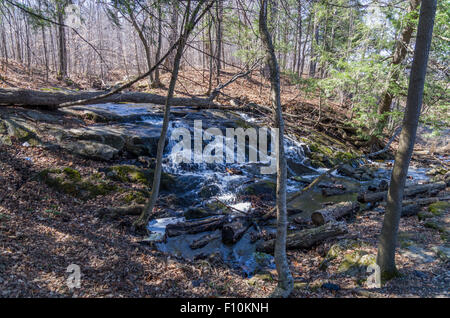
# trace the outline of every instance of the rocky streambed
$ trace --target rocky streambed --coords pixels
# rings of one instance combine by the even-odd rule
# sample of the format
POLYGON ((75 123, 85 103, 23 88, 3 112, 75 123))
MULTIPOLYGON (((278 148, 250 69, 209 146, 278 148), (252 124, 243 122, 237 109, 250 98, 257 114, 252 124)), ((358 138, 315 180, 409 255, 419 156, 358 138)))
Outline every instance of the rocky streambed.
MULTIPOLYGON (((186 107, 176 107, 173 111, 164 156, 162 186, 159 207, 148 227, 150 235, 141 242, 178 257, 193 259, 205 259, 210 262, 224 262, 250 275, 274 267, 272 253, 276 219, 270 218, 261 223, 261 218, 275 203, 275 175, 261 173, 261 163, 203 163, 177 163, 176 141, 170 138, 175 129, 182 128, 194 135, 196 131, 194 121, 202 121, 202 129, 217 128, 224 132, 231 128, 259 128, 263 121, 245 114, 212 110, 197 110, 186 107)), ((16 111, 12 108, 3 108, 0 113, 0 143, 10 143, 15 140, 26 146, 61 148, 83 157, 104 162, 104 167, 90 177, 82 177, 75 169, 64 167, 41 171, 38 176, 41 181, 65 193, 85 200, 117 191, 126 206, 113 211, 107 207, 100 215, 138 214, 151 190, 154 160, 162 124, 161 107, 153 105, 105 104, 103 105, 70 107, 56 113, 33 110, 16 111)), ((297 197, 288 203, 289 229, 288 248, 309 248, 326 239, 345 237, 346 232, 345 223, 350 222, 356 213, 376 207, 380 202, 357 202, 361 193, 378 193, 386 190, 390 175, 391 162, 360 162, 355 160, 323 180, 311 191, 297 197), (317 223, 312 217, 314 213, 323 215, 326 220, 331 213, 332 222, 317 223)), ((343 160, 359 156, 356 152, 345 149, 341 144, 311 137, 288 136, 285 140, 288 166, 288 199, 333 165, 343 160)), ((428 167, 412 167, 409 172, 408 185, 423 184, 440 179, 445 183, 449 172, 428 167)), ((429 196, 428 190, 418 196, 429 196)), ((428 216, 431 222, 437 216, 428 216)), ((383 213, 382 204, 378 209, 383 213)), ((202 146, 209 145, 205 140, 202 146)))

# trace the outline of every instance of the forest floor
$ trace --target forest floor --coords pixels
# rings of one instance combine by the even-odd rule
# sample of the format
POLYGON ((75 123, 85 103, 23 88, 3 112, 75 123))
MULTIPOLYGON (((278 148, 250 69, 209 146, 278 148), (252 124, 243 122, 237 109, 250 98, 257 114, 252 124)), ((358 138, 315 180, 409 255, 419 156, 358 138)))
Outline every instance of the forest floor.
MULTIPOLYGON (((57 191, 32 177, 45 168, 69 166, 79 170, 84 177, 97 173, 103 164, 96 161, 85 160, 62 151, 28 147, 16 143, 11 146, 0 147, 0 267, 0 297, 243 297, 264 297, 269 295, 276 283, 276 272, 249 279, 220 263, 215 264, 202 261, 188 261, 170 257, 139 243, 142 238, 133 234, 129 229, 133 217, 125 217, 120 221, 109 221, 98 218, 96 212, 100 207, 114 205, 117 200, 113 195, 100 196, 88 201, 82 201, 57 191), (78 264, 81 268, 81 289, 70 291, 66 285, 66 268, 71 264, 78 264)), ((332 264, 324 271, 319 266, 329 248, 335 241, 331 240, 309 251, 288 251, 292 271, 297 283, 292 297, 449 297, 450 274, 448 265, 437 257, 424 262, 419 258, 411 257, 403 252, 397 254, 396 262, 403 276, 392 280, 381 289, 369 289, 359 286, 357 280, 344 274, 338 274, 335 270, 339 263, 332 264), (320 287, 325 283, 339 285, 340 290, 336 291, 320 287)), ((356 239, 362 243, 366 252, 375 255, 383 216, 379 211, 367 211, 357 216, 349 226, 349 233, 342 238, 356 239)), ((424 227, 424 222, 415 217, 401 218, 400 233, 414 233, 425 247, 442 245, 443 241, 438 230, 424 227)))
MULTIPOLYGON (((120 220, 101 220, 96 213, 100 207, 115 205, 116 199, 114 194, 101 196, 85 201, 60 192, 37 180, 35 176, 44 169, 59 167, 71 167, 80 171, 82 176, 92 175, 109 164, 81 158, 62 150, 27 146, 14 141, 12 145, 0 145, 0 297, 268 297, 276 284, 276 271, 249 279, 222 263, 207 262, 203 260, 190 261, 169 256, 141 244, 142 238, 129 230, 133 217, 124 217, 120 220), (70 264, 78 264, 81 268, 81 289, 69 290, 66 283, 69 274, 65 271, 70 264)), ((439 246, 445 243, 439 230, 427 227, 416 217, 401 218, 400 227, 401 237, 406 238, 403 246, 401 239, 396 261, 402 276, 391 280, 381 288, 368 289, 356 277, 337 272, 341 259, 332 260, 325 269, 320 265, 329 249, 337 240, 328 241, 308 251, 287 251, 296 284, 292 297, 449 297, 450 275, 449 264, 436 257, 432 257, 426 253, 432 246, 439 246), (426 252, 411 254, 406 248, 412 241, 420 243, 420 250, 426 252)), ((376 209, 359 214, 348 226, 348 233, 342 238, 358 241, 362 250, 368 254, 375 255, 384 214, 376 209)), ((227 88, 226 94, 242 100, 265 104, 268 99, 268 83, 255 83, 242 79, 227 88)), ((308 113, 317 115, 318 100, 311 97, 299 96, 295 86, 284 85, 283 103, 294 100, 303 105, 306 119, 308 113)), ((200 72, 186 80, 189 72, 182 72, 178 94, 190 93, 199 95, 205 93, 205 82, 200 85, 191 84, 202 77, 200 72)), ((44 84, 39 81, 25 81, 8 75, 3 78, 2 87, 12 87, 43 88, 44 84)), ((348 115, 344 111, 333 110, 338 106, 332 102, 326 116, 344 118, 348 115)), ((55 81, 46 87, 63 87, 60 82, 55 81)), ((164 94, 163 88, 151 91, 164 94)), ((168 74, 164 74, 162 82, 167 82, 168 74)), ((448 209, 443 216, 448 221, 449 213, 448 209)))

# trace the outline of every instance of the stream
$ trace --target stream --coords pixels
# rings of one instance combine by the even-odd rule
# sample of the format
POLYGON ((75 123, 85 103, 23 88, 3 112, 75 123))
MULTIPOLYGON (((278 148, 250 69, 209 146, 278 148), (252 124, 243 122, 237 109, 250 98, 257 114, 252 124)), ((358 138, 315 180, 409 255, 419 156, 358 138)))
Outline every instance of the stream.
MULTIPOLYGON (((175 175, 177 182, 177 198, 180 203, 175 206, 170 217, 151 220, 147 227, 152 234, 146 239, 153 242, 158 250, 175 256, 189 259, 206 258, 212 254, 217 255, 226 263, 232 267, 240 270, 247 277, 261 270, 275 268, 273 257, 267 254, 256 252, 256 245, 251 238, 257 232, 254 226, 250 227, 243 237, 234 245, 224 245, 220 238, 212 239, 206 246, 194 250, 189 247, 191 242, 203 236, 209 232, 171 237, 164 237, 167 224, 185 221, 185 214, 188 208, 203 208, 207 205, 219 201, 234 209, 229 217, 233 218, 241 214, 237 210, 248 213, 253 209, 251 200, 242 199, 242 194, 248 186, 263 181, 276 182, 276 174, 261 174, 261 163, 177 163, 178 152, 176 145, 179 140, 172 140, 171 135, 178 128, 184 128, 195 134, 194 121, 201 120, 204 129, 216 127, 223 131, 224 136, 226 128, 251 127, 260 125, 260 120, 243 113, 235 113, 211 110, 194 110, 187 107, 173 108, 163 160, 163 171, 175 175)), ((355 201, 359 190, 378 183, 382 180, 389 181, 392 162, 370 162, 372 177, 368 180, 362 181, 334 172, 332 178, 324 182, 342 184, 346 189, 346 193, 325 197, 320 190, 315 190, 300 196, 288 204, 288 210, 295 212, 289 218, 301 217, 308 220, 312 212, 323 207, 323 203, 349 201, 355 201)), ((287 186, 288 198, 305 186, 326 170, 325 168, 314 168, 311 164, 308 155, 310 151, 307 144, 297 141, 291 136, 286 136, 284 143, 288 166, 288 179, 287 186)), ((111 112, 123 118, 121 123, 131 131, 154 135, 156 129, 161 129, 163 119, 160 109, 147 105, 121 104, 102 104, 89 106, 89 108, 111 112)), ((428 180, 426 168, 410 168, 408 182, 420 183, 428 180)), ((269 232, 275 232, 275 219, 263 228, 269 232)), ((217 238, 221 230, 216 230, 217 238)), ((204 141, 203 147, 209 143, 204 141)), ((245 148, 251 148, 250 144, 245 148)))

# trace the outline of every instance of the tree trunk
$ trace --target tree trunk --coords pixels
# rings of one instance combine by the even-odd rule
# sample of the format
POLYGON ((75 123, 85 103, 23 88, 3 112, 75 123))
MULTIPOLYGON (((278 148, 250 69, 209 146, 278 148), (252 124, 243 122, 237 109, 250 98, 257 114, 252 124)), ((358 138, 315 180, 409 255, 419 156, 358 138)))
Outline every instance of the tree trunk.
POLYGON ((227 218, 226 216, 216 216, 205 219, 189 221, 172 224, 167 225, 166 229, 166 233, 168 237, 181 236, 179 235, 194 234, 208 231, 212 231, 222 227, 225 222, 227 218))
POLYGON ((58 26, 58 57, 59 61, 58 78, 61 79, 66 79, 68 76, 67 57, 66 36, 64 24, 64 16, 65 4, 58 2, 57 11, 57 17, 59 25, 58 26))
MULTIPOLYGON (((6 89, 0 88, 0 105, 19 105, 31 107, 40 107, 48 109, 59 109, 61 104, 87 100, 87 102, 77 103, 80 104, 118 103, 122 102, 137 103, 151 103, 163 105, 166 103, 166 96, 140 92, 134 92, 118 93, 96 100, 91 100, 106 93, 103 91, 79 91, 67 92, 59 91, 55 92, 37 91, 25 89, 6 89)), ((203 106, 214 105, 209 99, 196 97, 190 98, 177 97, 172 99, 172 104, 180 106, 203 106)))
POLYGON ((221 237, 221 233, 219 232, 220 233, 207 234, 194 241, 190 244, 190 248, 193 249, 198 249, 203 247, 210 243, 211 241, 222 238, 221 237))
POLYGON ((412 153, 414 146, 418 123, 422 104, 423 92, 429 52, 432 36, 437 0, 422 1, 420 13, 414 57, 411 70, 406 109, 403 122, 403 128, 400 137, 399 145, 395 158, 395 162, 391 177, 391 181, 387 198, 387 206, 380 237, 377 259, 377 263, 380 267, 381 279, 387 280, 397 275, 398 272, 395 265, 395 252, 399 222, 401 215, 404 186, 412 153))
MULTIPOLYGON (((162 41, 162 4, 159 3, 158 6, 157 10, 158 14, 158 40, 156 54, 155 59, 155 63, 160 60, 161 55, 162 41)), ((152 87, 156 88, 157 87, 161 87, 162 85, 160 78, 160 74, 159 67, 157 67, 155 71, 155 76, 154 81, 152 87)))
POLYGON ((251 225, 251 223, 250 223, 245 220, 239 219, 237 219, 232 222, 224 225, 222 229, 222 242, 225 244, 234 244, 240 240, 243 235, 244 235, 251 225))
MULTIPOLYGON (((171 32, 169 36, 169 46, 171 46, 176 42, 178 34, 178 14, 177 1, 173 0, 171 2, 172 9, 171 7, 172 12, 170 25, 171 29, 171 32)), ((171 53, 166 61, 165 65, 168 70, 173 70, 174 64, 175 52, 171 53)))
POLYGON ((350 202, 350 201, 348 202, 342 202, 319 210, 312 213, 311 218, 312 222, 316 225, 322 225, 326 223, 335 221, 345 216, 350 215, 354 213, 359 211, 360 207, 359 203, 350 202))
POLYGON ((280 77, 279 68, 273 45, 271 36, 267 27, 267 0, 261 0, 261 6, 259 16, 259 29, 261 37, 266 53, 266 60, 270 70, 271 94, 271 100, 274 111, 274 119, 276 127, 279 131, 278 136, 278 144, 277 161, 277 188, 276 192, 277 218, 277 236, 275 242, 275 261, 279 279, 277 289, 274 291, 273 296, 282 297, 287 297, 291 292, 293 288, 293 278, 290 271, 286 253, 287 218, 286 199, 286 180, 287 174, 286 161, 283 142, 284 138, 284 124, 282 115, 280 89, 280 77))
MULTIPOLYGON (((435 183, 420 185, 415 185, 405 188, 402 192, 404 197, 414 196, 415 195, 428 192, 433 192, 443 190, 446 186, 446 182, 439 182, 435 183)), ((376 202, 384 200, 388 197, 388 191, 383 191, 381 192, 369 193, 363 194, 358 197, 358 201, 364 203, 372 202, 376 202)))
MULTIPOLYGON (((319 243, 327 239, 333 238, 340 235, 347 233, 346 225, 342 222, 330 222, 318 227, 313 228, 299 231, 288 235, 287 238, 286 245, 287 249, 309 249, 319 243)), ((273 253, 275 244, 275 240, 272 239, 258 244, 257 249, 258 251, 268 253, 273 253)))
POLYGON ((222 43, 222 31, 223 9, 223 5, 222 1, 217 1, 216 4, 216 81, 218 86, 220 83, 221 63, 222 43))

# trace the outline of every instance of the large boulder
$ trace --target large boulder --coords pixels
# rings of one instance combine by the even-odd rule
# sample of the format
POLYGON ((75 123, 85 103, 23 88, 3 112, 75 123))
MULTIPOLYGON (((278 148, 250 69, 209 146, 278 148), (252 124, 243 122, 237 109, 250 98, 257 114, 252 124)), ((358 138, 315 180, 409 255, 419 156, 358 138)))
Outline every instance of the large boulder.
POLYGON ((63 142, 59 145, 63 148, 75 154, 91 159, 102 160, 106 160, 106 161, 110 160, 118 154, 119 150, 106 144, 101 143, 93 141, 83 140, 78 140, 72 141, 63 142))
POLYGON ((79 171, 69 167, 62 167, 64 168, 46 169, 40 172, 38 176, 39 179, 50 187, 54 188, 63 193, 77 197, 84 200, 90 199, 100 195, 105 195, 117 190, 117 187, 113 184, 100 178, 96 174, 89 177, 82 177, 79 171))
POLYGON ((275 199, 276 195, 276 183, 272 181, 268 180, 262 180, 246 186, 242 189, 241 194, 246 195, 253 195, 260 196, 264 198, 275 199))

